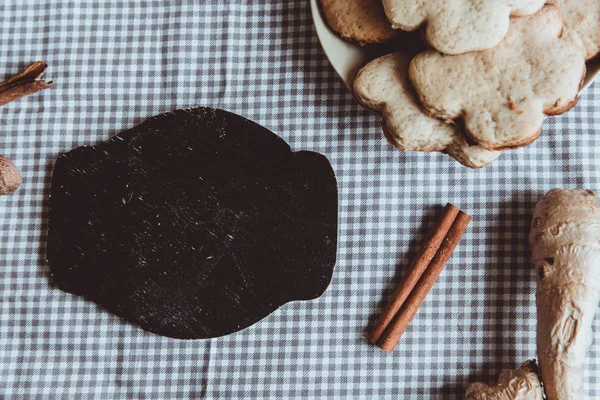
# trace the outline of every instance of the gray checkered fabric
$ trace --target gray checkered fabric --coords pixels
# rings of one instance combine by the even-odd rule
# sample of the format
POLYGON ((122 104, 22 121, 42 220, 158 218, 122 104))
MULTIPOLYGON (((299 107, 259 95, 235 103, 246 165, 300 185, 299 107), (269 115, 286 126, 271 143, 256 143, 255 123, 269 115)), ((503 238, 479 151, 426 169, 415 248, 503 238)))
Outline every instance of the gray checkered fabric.
MULTIPOLYGON (((378 118, 360 109, 328 63, 315 35, 308 1, 193 0, 167 1, 147 0, 1 0, 0 5, 0 78, 6 78, 39 58, 49 63, 48 76, 57 86, 0 108, 0 152, 13 160, 23 172, 24 185, 13 195, 0 198, 0 399, 152 399, 311 398, 460 399, 469 380, 492 381, 501 370, 535 357, 535 275, 530 266, 527 233, 533 205, 544 192, 554 187, 585 187, 599 189, 600 155, 600 87, 597 83, 583 94, 574 112, 545 122, 543 137, 527 148, 504 153, 492 166, 474 172, 441 154, 400 153, 387 145, 380 131, 378 118), (308 149, 327 154, 338 176, 340 209, 338 260, 330 288, 316 301, 290 303, 250 328, 227 337, 205 341, 185 341, 159 337, 136 328, 83 299, 51 287, 45 262, 48 193, 53 162, 58 154, 81 145, 96 143, 159 112, 200 105, 219 107, 246 116, 284 137, 295 150, 308 149), (403 275, 443 205, 450 200, 474 216, 470 229, 392 356, 366 343, 366 336, 398 279, 403 275)), ((600 320, 595 341, 587 359, 586 390, 588 399, 600 397, 600 320)))

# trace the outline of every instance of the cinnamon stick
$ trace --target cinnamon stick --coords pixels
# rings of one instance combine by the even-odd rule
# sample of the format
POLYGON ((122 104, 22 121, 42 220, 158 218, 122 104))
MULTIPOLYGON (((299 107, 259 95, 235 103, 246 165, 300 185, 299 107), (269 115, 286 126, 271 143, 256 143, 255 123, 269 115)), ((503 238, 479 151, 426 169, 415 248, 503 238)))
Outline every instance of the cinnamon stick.
POLYGON ((52 86, 52 82, 47 82, 39 80, 43 75, 47 66, 46 62, 38 61, 31 65, 25 70, 8 80, 0 84, 0 106, 4 105, 27 95, 32 94, 52 86))
POLYGON ((381 348, 390 354, 403 335, 403 334, 429 292, 458 244, 472 218, 464 212, 460 211, 457 216, 441 246, 433 259, 406 300, 400 311, 384 332, 378 343, 381 348))
POLYGON ((428 241, 411 266, 408 273, 396 289, 390 301, 382 313, 376 325, 369 338, 369 340, 372 344, 376 344, 387 327, 396 315, 430 263, 437 252, 459 212, 459 208, 449 203, 445 207, 428 241))

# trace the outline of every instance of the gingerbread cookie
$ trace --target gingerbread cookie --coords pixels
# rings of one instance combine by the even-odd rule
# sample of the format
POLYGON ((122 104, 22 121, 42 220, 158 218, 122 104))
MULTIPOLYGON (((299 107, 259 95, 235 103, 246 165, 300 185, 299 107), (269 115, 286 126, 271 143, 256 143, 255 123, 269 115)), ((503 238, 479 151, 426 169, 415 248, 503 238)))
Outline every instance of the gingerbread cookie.
POLYGON ((563 23, 560 11, 556 6, 546 5, 537 13, 531 16, 514 18, 507 36, 499 45, 492 49, 452 56, 445 55, 432 50, 417 55, 410 64, 409 76, 425 111, 433 116, 447 120, 463 119, 466 133, 473 141, 490 150, 498 150, 523 146, 532 142, 539 136, 544 115, 556 115, 566 112, 576 104, 578 91, 585 72, 585 53, 581 40, 573 31, 565 29, 563 34, 563 23))
POLYGON ((543 6, 545 0, 424 0, 417 1, 405 0, 383 0, 385 11, 394 28, 411 31, 425 25, 425 37, 431 46, 442 53, 451 54, 458 54, 472 51, 488 49, 496 46, 508 32, 510 16, 522 16, 534 13, 543 6))
POLYGON ((548 3, 557 5, 561 10, 566 27, 577 32, 582 40, 585 47, 588 60, 593 58, 600 53, 600 0, 548 0, 548 3))
POLYGON ((381 0, 320 0, 325 17, 330 27, 344 38, 352 41, 356 41, 361 45, 386 42, 398 36, 399 32, 392 28, 391 24, 387 19, 382 5, 381 0))
POLYGON ((443 152, 448 154, 464 165, 473 168, 478 168, 488 165, 499 156, 500 152, 487 150, 477 145, 468 145, 456 126, 426 115, 421 109, 412 91, 408 78, 408 70, 410 58, 406 57, 399 53, 385 55, 375 60, 366 65, 359 73, 354 83, 354 95, 362 106, 380 114, 383 119, 383 126, 385 135, 390 144, 404 151, 409 150, 431 152, 443 152))

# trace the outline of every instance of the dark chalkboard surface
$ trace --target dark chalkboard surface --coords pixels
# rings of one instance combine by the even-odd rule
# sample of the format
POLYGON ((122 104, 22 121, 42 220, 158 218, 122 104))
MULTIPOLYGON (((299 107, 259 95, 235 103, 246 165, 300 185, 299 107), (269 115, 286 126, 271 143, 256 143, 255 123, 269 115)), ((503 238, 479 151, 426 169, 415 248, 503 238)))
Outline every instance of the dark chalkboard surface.
POLYGON ((196 108, 161 114, 96 146, 78 148, 58 157, 54 171, 51 189, 47 256, 53 281, 63 290, 83 296, 100 304, 110 311, 151 332, 177 338, 210 338, 228 334, 250 326, 289 301, 316 298, 324 292, 332 277, 337 245, 337 185, 331 166, 323 155, 304 151, 293 153, 283 140, 258 124, 226 111, 207 108, 196 108))

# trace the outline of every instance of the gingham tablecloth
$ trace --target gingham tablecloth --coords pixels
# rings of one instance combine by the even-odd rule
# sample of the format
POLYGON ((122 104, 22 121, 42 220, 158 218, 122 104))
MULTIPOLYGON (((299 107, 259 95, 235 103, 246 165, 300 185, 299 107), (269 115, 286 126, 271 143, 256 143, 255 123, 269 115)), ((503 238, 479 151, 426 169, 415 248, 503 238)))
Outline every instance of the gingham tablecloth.
MULTIPOLYGON (((597 83, 585 92, 573 112, 545 123, 543 137, 527 148, 505 153, 495 164, 474 172, 440 154, 403 154, 387 145, 380 131, 378 118, 360 109, 329 64, 316 38, 307 1, 188 0, 184 1, 1 0, 0 5, 0 77, 6 78, 39 58, 49 63, 47 77, 57 83, 54 88, 0 108, 0 150, 20 167, 25 183, 13 196, 0 197, 0 399, 118 399, 334 398, 460 399, 469 380, 494 380, 500 371, 535 356, 535 275, 530 265, 527 235, 532 208, 539 197, 552 187, 585 187, 599 189, 600 156, 600 87, 597 83), (338 260, 330 288, 318 300, 288 304, 250 329, 222 338, 204 341, 184 341, 160 337, 138 329, 85 300, 50 286, 45 258, 47 203, 52 166, 58 154, 81 145, 96 143, 159 112, 200 105, 224 108, 253 119, 285 138, 294 150, 308 149, 327 154, 338 177, 340 207, 338 260), (450 200, 472 214, 475 221, 392 356, 366 343, 366 336, 390 291, 415 255, 441 207, 450 200)), ((595 321, 596 339, 587 359, 586 390, 589 399, 600 396, 600 321, 595 321)))

